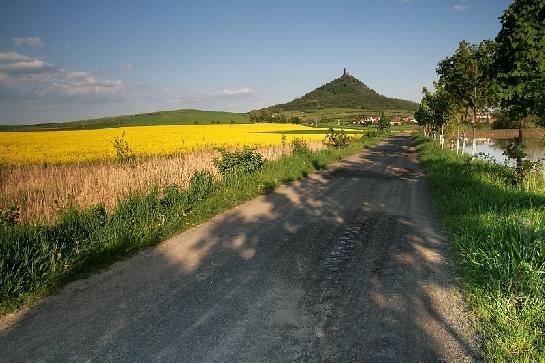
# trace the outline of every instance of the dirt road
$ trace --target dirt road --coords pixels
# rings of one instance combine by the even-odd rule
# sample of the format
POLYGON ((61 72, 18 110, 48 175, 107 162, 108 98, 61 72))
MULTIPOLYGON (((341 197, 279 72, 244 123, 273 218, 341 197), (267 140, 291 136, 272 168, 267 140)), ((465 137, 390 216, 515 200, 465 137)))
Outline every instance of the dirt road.
POLYGON ((114 265, 106 271, 69 285, 37 306, 17 316, 0 320, 0 361, 162 361, 190 362, 347 361, 398 361, 402 362, 471 361, 479 359, 453 276, 449 247, 437 223, 424 175, 409 137, 394 137, 367 151, 339 162, 322 172, 246 203, 132 258, 114 265))

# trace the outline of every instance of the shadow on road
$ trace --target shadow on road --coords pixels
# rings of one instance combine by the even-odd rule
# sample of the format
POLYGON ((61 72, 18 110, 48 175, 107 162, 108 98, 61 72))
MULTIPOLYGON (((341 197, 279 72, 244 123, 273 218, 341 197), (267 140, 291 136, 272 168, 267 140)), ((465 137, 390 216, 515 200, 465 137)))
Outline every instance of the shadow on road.
POLYGON ((104 272, 71 284, 33 309, 0 336, 0 360, 13 360, 172 361, 436 361, 478 357, 457 297, 447 246, 434 219, 422 170, 407 138, 397 137, 306 179, 292 183, 216 217, 211 221, 125 261, 117 263, 104 272))

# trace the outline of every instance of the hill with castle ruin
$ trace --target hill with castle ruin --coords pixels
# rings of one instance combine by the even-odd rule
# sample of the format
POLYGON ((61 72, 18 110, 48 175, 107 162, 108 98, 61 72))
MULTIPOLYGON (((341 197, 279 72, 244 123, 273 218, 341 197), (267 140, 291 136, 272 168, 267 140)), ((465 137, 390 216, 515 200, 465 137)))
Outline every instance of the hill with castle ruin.
POLYGON ((417 103, 410 101, 388 97, 381 95, 356 78, 349 74, 345 69, 342 76, 330 82, 323 85, 299 98, 297 98, 287 103, 269 107, 270 110, 275 112, 282 111, 292 111, 308 109, 325 108, 356 108, 370 110, 405 110, 414 111, 418 107, 417 103))

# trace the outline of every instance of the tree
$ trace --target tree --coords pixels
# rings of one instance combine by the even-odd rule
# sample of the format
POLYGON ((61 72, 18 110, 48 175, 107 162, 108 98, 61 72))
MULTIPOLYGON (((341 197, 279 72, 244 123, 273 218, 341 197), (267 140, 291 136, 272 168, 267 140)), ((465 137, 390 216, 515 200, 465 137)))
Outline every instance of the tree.
POLYGON ((545 0, 515 0, 506 10, 501 18, 502 28, 496 38, 497 48, 494 65, 496 69, 499 95, 502 106, 508 109, 513 118, 520 120, 530 115, 539 116, 541 123, 545 125, 545 0))
POLYGON ((250 122, 254 123, 259 122, 276 122, 275 118, 274 120, 275 115, 271 109, 267 108, 264 109, 249 111, 249 114, 250 122))
POLYGON ((495 66, 495 60, 497 45, 495 41, 491 40, 484 40, 476 47, 475 56, 477 59, 479 71, 477 79, 478 83, 477 102, 478 107, 482 108, 492 107, 496 108, 499 104, 497 90, 495 66))
POLYGON ((424 87, 423 90, 423 98, 418 109, 415 114, 415 118, 419 124, 429 129, 431 127, 435 130, 440 130, 443 135, 443 128, 446 123, 451 120, 454 114, 455 108, 451 95, 442 88, 440 88, 434 93, 432 93, 424 87))
POLYGON ((454 104, 450 94, 443 89, 439 88, 433 95, 431 99, 432 100, 430 110, 431 108, 432 121, 436 128, 441 130, 441 136, 443 133, 443 128, 446 123, 451 120, 454 114, 454 104))
POLYGON ((384 112, 382 112, 378 123, 378 127, 380 131, 384 131, 389 129, 390 127, 390 120, 388 116, 386 116, 384 112))
POLYGON ((476 122, 476 115, 478 111, 496 105, 496 98, 493 69, 495 49, 495 43, 490 40, 486 40, 477 45, 473 45, 465 41, 460 42, 456 52, 450 57, 448 57, 440 62, 436 70, 440 77, 436 86, 448 93, 456 109, 460 110, 462 115, 463 120, 467 120, 470 109, 473 114, 473 121, 476 122))
POLYGON ((519 136, 506 151, 506 155, 516 159, 520 183, 524 178, 521 165, 524 156, 522 130, 524 120, 530 118, 537 117, 537 122, 545 126, 545 0, 515 0, 506 10, 501 18, 502 28, 496 38, 497 48, 494 65, 496 70, 499 96, 502 106, 508 110, 511 117, 519 122, 519 136))
POLYGON ((423 97, 419 105, 418 109, 415 113, 415 119, 422 128, 423 126, 425 135, 428 135, 429 129, 433 123, 433 117, 431 109, 432 95, 425 86, 422 91, 423 97))

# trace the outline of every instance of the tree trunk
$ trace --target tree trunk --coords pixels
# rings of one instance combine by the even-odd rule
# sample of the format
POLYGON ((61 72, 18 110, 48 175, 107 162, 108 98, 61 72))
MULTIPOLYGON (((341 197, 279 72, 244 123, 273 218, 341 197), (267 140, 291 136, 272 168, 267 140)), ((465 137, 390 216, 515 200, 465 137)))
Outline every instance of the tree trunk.
MULTIPOLYGON (((524 182, 524 171, 522 165, 522 159, 521 157, 517 157, 516 162, 516 170, 518 177, 520 185, 524 182)), ((522 119, 519 123, 518 138, 517 142, 520 148, 521 147, 522 149, 523 141, 523 136, 522 127, 523 122, 522 119)))
POLYGON ((476 152, 476 135, 475 137, 476 130, 476 126, 477 112, 476 108, 473 108, 473 112, 472 129, 472 156, 474 156, 476 152))

